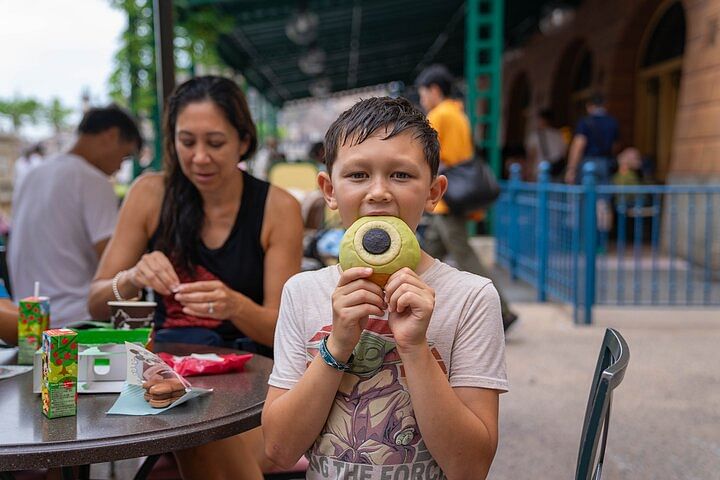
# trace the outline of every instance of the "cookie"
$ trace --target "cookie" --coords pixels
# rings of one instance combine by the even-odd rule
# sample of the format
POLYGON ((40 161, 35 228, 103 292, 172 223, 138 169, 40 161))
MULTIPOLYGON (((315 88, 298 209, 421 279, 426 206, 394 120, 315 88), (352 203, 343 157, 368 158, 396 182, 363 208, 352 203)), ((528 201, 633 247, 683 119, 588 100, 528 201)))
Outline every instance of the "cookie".
POLYGON ((414 233, 400 218, 388 216, 370 216, 360 218, 353 223, 344 235, 340 245, 339 260, 341 267, 345 270, 354 267, 369 267, 373 269, 374 273, 369 279, 383 288, 389 277, 398 270, 405 267, 416 269, 420 259, 420 246, 414 233))
POLYGON ((148 402, 152 408, 164 408, 169 406, 172 404, 174 400, 170 399, 165 399, 167 400, 149 400, 148 402))

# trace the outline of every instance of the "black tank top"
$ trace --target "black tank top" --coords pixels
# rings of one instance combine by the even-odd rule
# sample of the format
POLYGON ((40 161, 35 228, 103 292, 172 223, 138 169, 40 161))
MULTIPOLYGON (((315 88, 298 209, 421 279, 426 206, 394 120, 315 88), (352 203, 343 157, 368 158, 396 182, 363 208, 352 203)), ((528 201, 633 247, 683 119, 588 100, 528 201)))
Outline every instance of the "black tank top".
MULTIPOLYGON (((269 184, 243 172, 243 188, 240 205, 235 222, 225 243, 217 249, 209 249, 201 242, 198 251, 199 264, 217 277, 230 288, 248 297, 261 306, 264 300, 264 252, 260 239, 269 184)), ((215 331, 229 342, 246 336, 226 319, 215 331)), ((167 312, 162 298, 156 298, 157 304, 155 319, 156 328, 161 329, 167 312)), ((158 228, 148 243, 148 250, 153 251, 160 228, 158 228)))

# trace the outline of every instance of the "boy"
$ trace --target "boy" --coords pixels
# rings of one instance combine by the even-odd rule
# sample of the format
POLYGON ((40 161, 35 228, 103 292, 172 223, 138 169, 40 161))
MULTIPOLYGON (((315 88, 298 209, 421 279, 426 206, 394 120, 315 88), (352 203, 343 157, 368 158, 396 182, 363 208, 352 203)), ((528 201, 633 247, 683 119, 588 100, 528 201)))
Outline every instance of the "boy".
MULTIPOLYGON (((275 337, 275 363, 262 419, 267 456, 281 466, 292 466, 305 451, 309 459, 308 479, 368 479, 425 478, 478 479, 487 476, 497 445, 498 393, 507 390, 502 323, 497 292, 488 279, 456 270, 423 252, 417 272, 405 268, 392 275, 383 289, 368 280, 373 270, 358 267, 342 271, 336 266, 297 275, 287 282, 283 294, 275 337)), ((415 230, 424 211, 432 211, 447 187, 446 177, 437 175, 439 152, 437 135, 422 114, 405 100, 384 97, 360 101, 334 121, 326 135, 326 170, 317 177, 328 207, 338 210, 346 228, 362 215, 396 215, 415 230)))

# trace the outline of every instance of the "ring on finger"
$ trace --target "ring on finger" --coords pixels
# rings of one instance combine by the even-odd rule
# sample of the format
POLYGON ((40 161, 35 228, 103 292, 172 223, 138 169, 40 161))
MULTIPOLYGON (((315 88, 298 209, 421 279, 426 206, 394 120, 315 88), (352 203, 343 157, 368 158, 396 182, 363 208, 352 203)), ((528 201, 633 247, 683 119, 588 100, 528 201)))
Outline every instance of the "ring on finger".
POLYGON ((214 309, 213 302, 208 302, 208 307, 207 309, 209 314, 213 314, 214 313, 214 309))

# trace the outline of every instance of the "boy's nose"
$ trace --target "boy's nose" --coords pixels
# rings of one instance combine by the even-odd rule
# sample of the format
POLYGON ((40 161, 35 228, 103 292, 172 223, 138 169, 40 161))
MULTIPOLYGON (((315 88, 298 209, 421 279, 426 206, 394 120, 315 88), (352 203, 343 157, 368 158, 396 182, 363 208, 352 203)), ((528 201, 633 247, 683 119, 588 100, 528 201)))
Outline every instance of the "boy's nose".
POLYGON ((372 201, 381 202, 386 202, 390 200, 391 196, 388 188, 386 182, 379 180, 372 183, 367 196, 368 200, 372 201))

